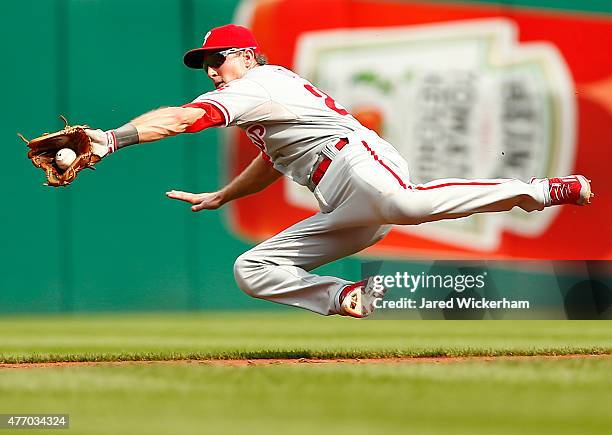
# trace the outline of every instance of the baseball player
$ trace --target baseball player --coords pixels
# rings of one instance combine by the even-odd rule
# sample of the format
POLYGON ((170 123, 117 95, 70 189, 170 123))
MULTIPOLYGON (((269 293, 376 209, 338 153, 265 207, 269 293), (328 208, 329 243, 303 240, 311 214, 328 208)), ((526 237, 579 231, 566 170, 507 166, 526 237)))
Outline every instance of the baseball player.
POLYGON ((192 211, 217 209, 226 203, 261 191, 283 175, 311 189, 320 206, 320 212, 290 227, 239 256, 233 267, 238 287, 251 296, 306 309, 325 315, 337 314, 361 318, 371 314, 375 299, 384 297, 384 291, 377 291, 372 278, 355 283, 331 276, 320 276, 310 273, 314 268, 358 252, 382 239, 394 225, 416 225, 426 222, 464 217, 476 213, 505 211, 518 207, 530 212, 561 204, 587 205, 592 195, 589 180, 580 175, 546 179, 532 179, 529 183, 513 179, 442 179, 419 185, 411 184, 407 163, 393 146, 362 125, 342 106, 322 90, 291 71, 280 66, 267 64, 252 33, 242 26, 227 25, 212 29, 205 37, 203 45, 186 53, 183 61, 188 67, 203 70, 213 82, 216 89, 201 95, 192 102, 181 107, 166 107, 145 114, 114 130, 87 130, 102 158, 128 145, 153 141, 183 133, 196 133, 206 128, 236 126, 242 128, 261 152, 244 171, 219 191, 207 193, 192 193, 173 190, 166 193, 169 198, 190 202, 192 211))

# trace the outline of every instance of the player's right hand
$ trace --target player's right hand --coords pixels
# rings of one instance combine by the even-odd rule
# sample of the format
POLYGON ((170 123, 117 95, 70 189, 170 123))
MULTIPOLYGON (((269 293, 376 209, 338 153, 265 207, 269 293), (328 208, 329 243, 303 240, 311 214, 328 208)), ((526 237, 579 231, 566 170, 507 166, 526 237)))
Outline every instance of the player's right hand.
POLYGON ((214 210, 220 207, 224 202, 220 193, 220 192, 192 193, 181 191, 172 190, 165 193, 168 198, 184 201, 192 204, 191 210, 195 212, 203 210, 214 210))

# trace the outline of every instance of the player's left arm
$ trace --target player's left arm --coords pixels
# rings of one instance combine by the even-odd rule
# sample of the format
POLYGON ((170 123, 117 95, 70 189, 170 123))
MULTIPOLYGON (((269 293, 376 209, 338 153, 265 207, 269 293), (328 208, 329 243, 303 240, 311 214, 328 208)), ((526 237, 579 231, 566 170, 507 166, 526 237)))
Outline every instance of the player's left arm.
POLYGON ((255 85, 249 81, 235 80, 229 85, 224 86, 222 90, 211 91, 200 96, 192 102, 179 107, 164 107, 144 114, 134 119, 120 128, 105 131, 99 130, 87 129, 86 132, 94 144, 94 152, 102 157, 117 150, 130 145, 155 141, 183 133, 194 133, 210 127, 224 127, 230 125, 234 119, 238 118, 267 102, 270 98, 269 94, 263 87, 255 85))
POLYGON ((130 123, 138 132, 139 143, 152 142, 186 132, 194 123, 206 115, 206 111, 202 108, 190 107, 165 107, 144 114, 134 119, 130 123))
POLYGON ((102 157, 119 149, 130 145, 155 141, 187 132, 195 132, 210 127, 223 125, 223 116, 215 109, 207 110, 201 107, 165 107, 145 113, 119 128, 105 131, 98 129, 87 129, 86 132, 92 141, 95 153, 102 157))

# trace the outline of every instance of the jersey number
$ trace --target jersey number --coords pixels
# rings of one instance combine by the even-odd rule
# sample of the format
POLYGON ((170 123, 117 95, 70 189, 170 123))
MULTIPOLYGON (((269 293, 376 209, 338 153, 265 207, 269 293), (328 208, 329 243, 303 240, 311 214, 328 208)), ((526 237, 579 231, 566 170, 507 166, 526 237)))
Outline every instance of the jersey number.
POLYGON ((315 87, 309 84, 304 84, 304 86, 310 93, 316 97, 321 98, 325 98, 324 102, 325 102, 326 106, 337 113, 343 116, 350 114, 345 108, 339 107, 333 98, 327 94, 315 87))

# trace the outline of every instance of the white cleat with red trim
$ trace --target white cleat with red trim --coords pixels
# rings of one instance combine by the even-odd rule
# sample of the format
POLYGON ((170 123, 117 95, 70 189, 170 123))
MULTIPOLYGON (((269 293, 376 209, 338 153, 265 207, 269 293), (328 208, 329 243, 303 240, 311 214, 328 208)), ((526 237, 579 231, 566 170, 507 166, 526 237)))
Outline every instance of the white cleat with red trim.
POLYGON ((369 316, 373 312, 375 308, 374 304, 377 299, 381 299, 385 296, 386 289, 375 288, 374 276, 365 280, 354 283, 343 288, 339 295, 340 311, 340 315, 362 318, 369 316))
POLYGON ((595 196, 591 191, 590 180, 581 175, 571 175, 563 177, 538 179, 533 177, 530 181, 530 184, 541 183, 546 183, 545 190, 547 205, 562 205, 566 204, 575 205, 586 205, 591 203, 591 198, 595 196))

